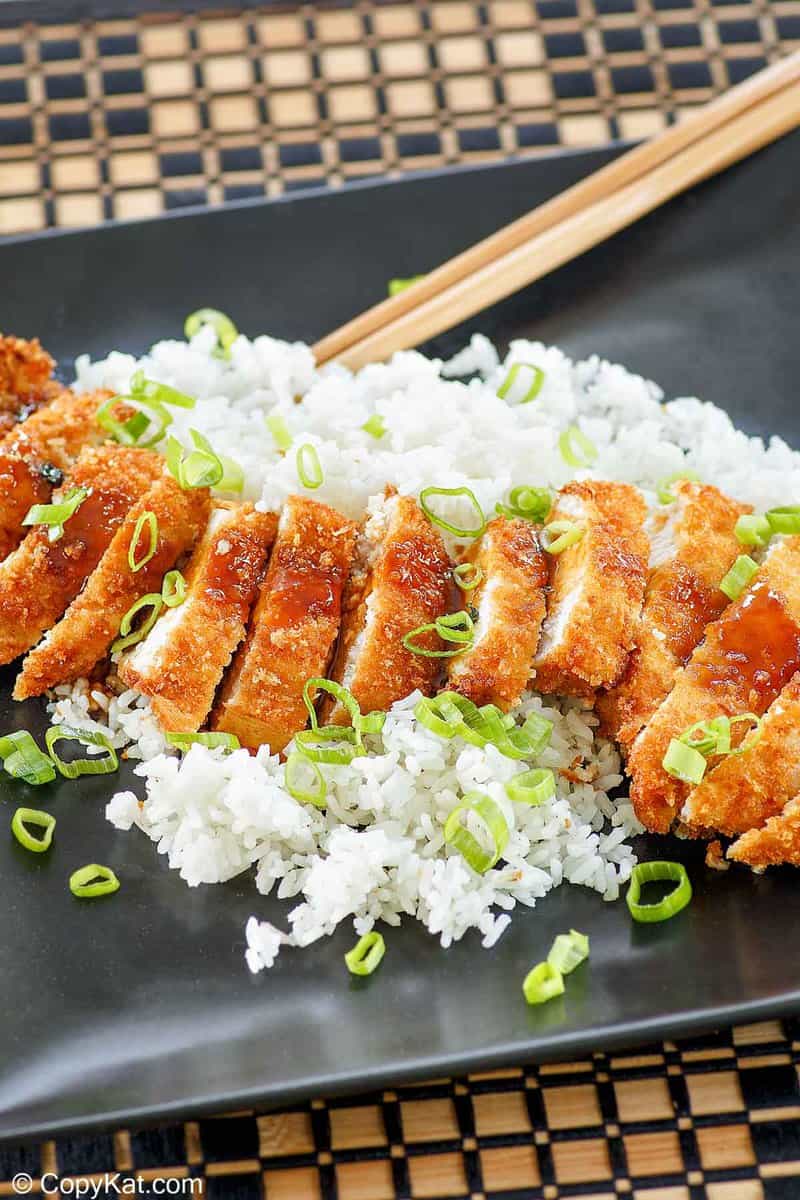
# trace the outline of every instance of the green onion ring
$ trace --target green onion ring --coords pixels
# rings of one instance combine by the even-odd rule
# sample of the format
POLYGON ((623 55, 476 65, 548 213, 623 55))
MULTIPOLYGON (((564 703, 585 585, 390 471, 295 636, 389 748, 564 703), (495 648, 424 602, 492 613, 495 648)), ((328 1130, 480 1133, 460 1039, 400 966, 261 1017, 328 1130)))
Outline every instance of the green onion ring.
POLYGON ((486 520, 480 505, 473 491, 465 486, 446 488, 434 486, 425 487, 420 493, 419 498, 420 507, 431 522, 456 537, 466 539, 471 539, 479 537, 486 531, 486 520), (479 523, 476 527, 466 528, 457 526, 437 515, 428 502, 428 498, 435 496, 463 496, 468 499, 479 519, 479 523))
POLYGON ((550 769, 536 768, 522 772, 506 782, 505 789, 508 796, 512 801, 536 807, 544 803, 553 797, 556 792, 555 776, 550 769))
POLYGON ((241 494, 244 488, 245 476, 243 468, 233 460, 226 456, 219 456, 223 469, 223 475, 216 486, 221 491, 237 494, 241 494))
POLYGON ((160 442, 173 419, 172 415, 161 405, 154 401, 140 397, 128 395, 115 395, 101 405, 96 414, 96 421, 103 428, 120 444, 145 448, 151 447, 160 442), (119 403, 135 410, 134 415, 122 422, 113 416, 112 411, 119 403))
POLYGON ((363 746, 358 731, 350 727, 329 726, 300 731, 295 735, 294 742, 300 753, 313 762, 341 765, 346 765, 363 753, 363 746))
POLYGON ((734 528, 734 533, 740 545, 762 547, 766 546, 772 534, 772 528, 766 516, 751 514, 744 514, 738 518, 734 528))
POLYGON ((800 505, 773 508, 764 515, 771 529, 774 533, 788 534, 795 534, 800 533, 800 505))
POLYGON ((300 803, 309 803, 320 810, 326 808, 327 783, 317 763, 309 758, 302 752, 296 751, 289 754, 285 763, 284 778, 284 785, 289 794, 300 803), (302 783, 302 775, 311 771, 315 787, 310 788, 302 783))
POLYGON ((386 432, 386 426, 383 418, 380 414, 374 413, 368 419, 360 428, 372 437, 377 440, 383 437, 386 432))
POLYGON ((675 738, 672 738, 662 761, 662 767, 670 775, 686 783, 696 785, 701 782, 706 772, 707 764, 705 756, 699 751, 675 738))
POLYGON ((581 541, 586 531, 584 526, 568 520, 558 520, 545 525, 543 532, 542 546, 545 551, 551 555, 556 556, 560 554, 565 550, 581 541))
POLYGON ((539 524, 545 521, 551 509, 553 500, 553 494, 550 488, 530 485, 521 485, 511 489, 507 505, 499 502, 494 506, 497 513, 508 518, 520 517, 539 524))
POLYGON ((166 743, 186 752, 193 744, 201 745, 209 749, 222 748, 230 752, 240 748, 240 742, 237 736, 231 733, 221 732, 203 732, 199 733, 185 732, 174 732, 165 734, 166 743))
POLYGON ((142 513, 137 520, 128 550, 128 564, 132 572, 136 573, 141 569, 152 559, 156 552, 158 541, 159 528, 157 515, 149 510, 142 513), (139 540, 145 525, 147 525, 149 534, 149 547, 141 558, 137 559, 136 554, 138 548, 139 540))
POLYGON ((532 968, 525 977, 522 990, 526 1001, 529 1005, 536 1005, 544 1003, 564 993, 565 988, 562 974, 547 961, 543 961, 532 968))
POLYGON ((57 818, 46 812, 29 808, 21 807, 15 811, 11 824, 11 829, 16 841, 26 849, 35 853, 43 853, 51 846, 57 818), (33 836, 28 828, 29 824, 42 830, 41 836, 33 836))
POLYGON ((498 389, 497 394, 500 399, 506 399, 515 382, 520 371, 524 368, 533 373, 533 378, 531 383, 524 395, 518 402, 520 406, 531 402, 537 397, 543 385, 545 378, 545 372, 538 366, 528 363, 515 363, 511 367, 504 381, 498 389))
POLYGON ((130 389, 134 398, 160 406, 169 405, 186 409, 193 409, 196 405, 196 399, 165 384, 145 378, 143 370, 137 370, 131 378, 130 389))
POLYGON ((502 810, 489 796, 479 792, 464 795, 463 802, 449 814, 444 827, 444 841, 460 853, 469 866, 479 874, 483 874, 497 863, 506 847, 509 839, 509 828, 502 810), (492 844, 492 850, 486 850, 461 821, 471 812, 477 815, 492 844))
POLYGON ((592 466, 596 460, 598 455, 597 448, 588 436, 576 426, 571 426, 559 436, 558 447, 563 459, 568 465, 577 468, 584 468, 592 466))
POLYGON ((96 775, 109 774, 118 770, 119 765, 117 753, 104 734, 83 729, 77 729, 64 725, 50 727, 46 732, 45 739, 48 751, 59 772, 66 778, 73 779, 86 775, 96 775), (106 752, 104 756, 98 756, 67 762, 61 759, 54 748, 58 741, 74 741, 85 746, 99 746, 106 752))
POLYGON ((285 453, 291 448, 292 442, 292 438, 285 420, 278 412, 272 412, 266 416, 266 426, 273 438, 279 451, 285 453))
POLYGON ((120 635, 112 644, 111 649, 112 653, 120 652, 143 640, 154 626, 164 604, 162 597, 159 593, 149 593, 139 598, 128 610, 121 620, 119 631, 120 635), (152 612, 141 625, 135 631, 131 632, 132 623, 135 616, 145 607, 152 607, 152 612))
POLYGON ((671 485, 680 480, 685 480, 695 482, 700 482, 700 476, 694 471, 690 469, 683 469, 674 472, 661 479, 657 485, 657 498, 661 504, 666 505, 672 502, 676 499, 676 495, 671 485))
POLYGON ((19 730, 6 735, 0 735, 0 757, 4 770, 10 777, 19 779, 33 786, 37 786, 53 781, 56 777, 56 772, 51 759, 41 751, 29 731, 19 730))
POLYGON ((571 928, 569 934, 560 934, 556 936, 547 957, 547 961, 549 965, 559 971, 562 976, 569 974, 578 966, 589 957, 589 937, 571 928))
POLYGON ((455 582, 460 589, 465 592, 469 592, 475 590, 483 580, 484 576, 483 570, 479 565, 469 562, 462 562, 453 568, 452 573, 455 582))
POLYGON ((422 625, 404 635, 402 642, 403 647, 414 655, 431 658, 444 658, 456 656, 474 642, 474 622, 468 611, 462 611, 437 618, 434 622, 422 625), (414 643, 414 638, 434 630, 441 640, 456 645, 454 650, 429 650, 414 643))
POLYGON ((70 876, 69 885, 71 893, 78 899, 92 899, 112 894, 120 889, 120 882, 114 871, 107 867, 97 864, 89 864, 77 870, 70 876))
POLYGON ((166 608, 175 608, 183 604, 186 598, 186 581, 181 571, 177 569, 173 569, 165 574, 162 583, 161 598, 166 608))
POLYGON ((171 435, 167 440, 166 453, 167 466, 173 476, 183 490, 191 490, 203 487, 217 487, 225 477, 225 467, 222 460, 216 453, 207 438, 194 428, 188 431, 196 448, 192 451, 187 452, 183 445, 171 435))
POLYGON ((217 337, 217 346, 213 353, 218 357, 225 359, 230 359, 230 347, 239 335, 236 327, 229 317, 220 311, 212 308, 202 308, 188 315, 184 324, 184 333, 187 340, 191 340, 200 330, 204 325, 211 325, 217 337))
POLYGON ((353 948, 344 955, 345 964, 351 974, 359 976, 368 976, 373 973, 385 955, 386 948, 383 936, 378 932, 374 930, 362 936, 353 948))
POLYGON ((758 565, 749 555, 740 555, 719 584, 719 589, 732 601, 736 601, 749 584, 758 571, 758 565))
POLYGON ((28 511, 22 521, 22 526, 41 525, 48 527, 48 538, 50 542, 55 542, 63 536, 65 522, 72 517, 89 494, 89 489, 82 487, 68 489, 61 501, 48 504, 35 504, 28 511))
POLYGON ((631 915, 636 922, 652 923, 664 921, 674 916, 689 904, 692 897, 692 887, 685 868, 682 864, 666 861, 654 861, 638 864, 633 868, 626 900, 631 915), (640 903, 641 888, 648 882, 674 881, 676 887, 657 903, 640 903))
POLYGON ((309 443, 303 443, 296 452, 296 468, 298 477, 303 486, 311 490, 319 488, 324 480, 324 475, 318 452, 315 446, 309 443))

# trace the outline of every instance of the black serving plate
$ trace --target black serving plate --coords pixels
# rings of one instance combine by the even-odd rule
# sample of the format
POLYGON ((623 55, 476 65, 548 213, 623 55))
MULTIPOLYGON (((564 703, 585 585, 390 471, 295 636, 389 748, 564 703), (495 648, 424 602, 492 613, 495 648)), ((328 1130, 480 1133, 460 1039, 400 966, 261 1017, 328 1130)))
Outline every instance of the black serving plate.
MULTIPOLYGON (((610 905, 581 888, 562 887, 532 911, 521 911, 495 950, 482 952, 474 935, 447 952, 412 922, 389 934, 386 962, 367 982, 350 979, 341 958, 354 939, 350 927, 303 952, 284 951, 272 972, 251 978, 243 962, 245 920, 252 912, 282 922, 284 906, 259 899, 249 879, 189 891, 142 834, 115 832, 103 819, 103 807, 111 788, 130 784, 126 769, 121 777, 33 789, 2 781, 0 871, 5 1009, 0 1028, 0 1136, 8 1139, 250 1105, 276 1105, 309 1096, 617 1046, 800 1010, 796 941, 800 910, 797 874, 706 871, 699 847, 661 839, 642 846, 647 854, 682 858, 690 867, 696 897, 684 914, 660 927, 635 926, 623 903, 610 905), (572 977, 565 997, 535 1010, 523 1003, 520 980, 557 932, 573 926, 591 934, 591 960, 572 977), (59 819, 56 844, 47 856, 25 854, 6 830, 17 803, 48 806, 59 819), (123 880, 120 894, 92 905, 75 902, 66 888, 70 871, 89 860, 110 864, 123 880)), ((387 278, 422 272, 607 161, 610 150, 438 175, 87 231, 7 241, 0 249, 0 329, 41 337, 67 371, 76 352, 103 355, 114 347, 140 351, 159 336, 180 335, 183 314, 206 303, 230 312, 243 330, 312 340, 384 294, 387 278)), ((798 305, 800 134, 794 135, 674 203, 474 322, 501 340, 524 333, 559 343, 575 355, 596 351, 657 379, 670 394, 698 394, 724 406, 746 430, 800 441, 798 305)), ((11 671, 0 678, 0 728, 45 726, 41 705, 10 703, 11 671)), ((439 340, 435 348, 449 352, 464 341, 465 327, 439 340)))

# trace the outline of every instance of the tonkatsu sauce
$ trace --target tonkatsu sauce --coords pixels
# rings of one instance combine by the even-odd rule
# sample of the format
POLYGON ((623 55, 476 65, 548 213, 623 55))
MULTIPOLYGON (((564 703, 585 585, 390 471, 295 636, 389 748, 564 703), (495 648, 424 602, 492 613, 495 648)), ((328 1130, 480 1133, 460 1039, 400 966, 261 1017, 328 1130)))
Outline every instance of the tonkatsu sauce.
POLYGON ((676 561, 657 571, 649 589, 646 605, 651 620, 666 636, 666 645, 679 661, 685 663, 701 640, 708 624, 719 616, 728 601, 721 591, 709 587, 686 564, 676 561))
POLYGON ((207 565, 205 593, 211 600, 237 602, 242 606, 242 616, 246 617, 253 594, 265 557, 265 543, 248 531, 225 525, 216 539, 207 565))

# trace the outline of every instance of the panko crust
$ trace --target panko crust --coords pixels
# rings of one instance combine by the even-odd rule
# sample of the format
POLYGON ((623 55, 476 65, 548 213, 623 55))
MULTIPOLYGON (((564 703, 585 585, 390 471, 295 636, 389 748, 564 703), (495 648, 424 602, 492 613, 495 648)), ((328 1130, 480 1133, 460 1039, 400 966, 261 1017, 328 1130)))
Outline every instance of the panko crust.
POLYGON ((51 378, 55 363, 36 338, 28 340, 10 335, 0 335, 0 438, 33 411, 51 400, 64 389, 51 378))
POLYGON ((800 866, 800 795, 788 802, 781 812, 770 818, 763 827, 751 829, 740 836, 728 849, 727 856, 731 860, 743 863, 758 871, 781 864, 800 866))

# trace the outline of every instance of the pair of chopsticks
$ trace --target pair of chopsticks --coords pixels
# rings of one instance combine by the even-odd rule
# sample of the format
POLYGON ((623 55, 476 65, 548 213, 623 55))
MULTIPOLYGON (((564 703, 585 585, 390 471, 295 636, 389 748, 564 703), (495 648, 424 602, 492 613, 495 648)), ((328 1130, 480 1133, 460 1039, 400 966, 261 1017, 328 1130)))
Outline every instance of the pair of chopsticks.
POLYGON ((384 359, 396 351, 416 346, 538 279, 641 218, 675 196, 765 146, 800 124, 800 50, 756 75, 491 236, 464 251, 395 296, 376 305, 322 339, 313 347, 318 364, 334 359, 353 369, 384 359))

